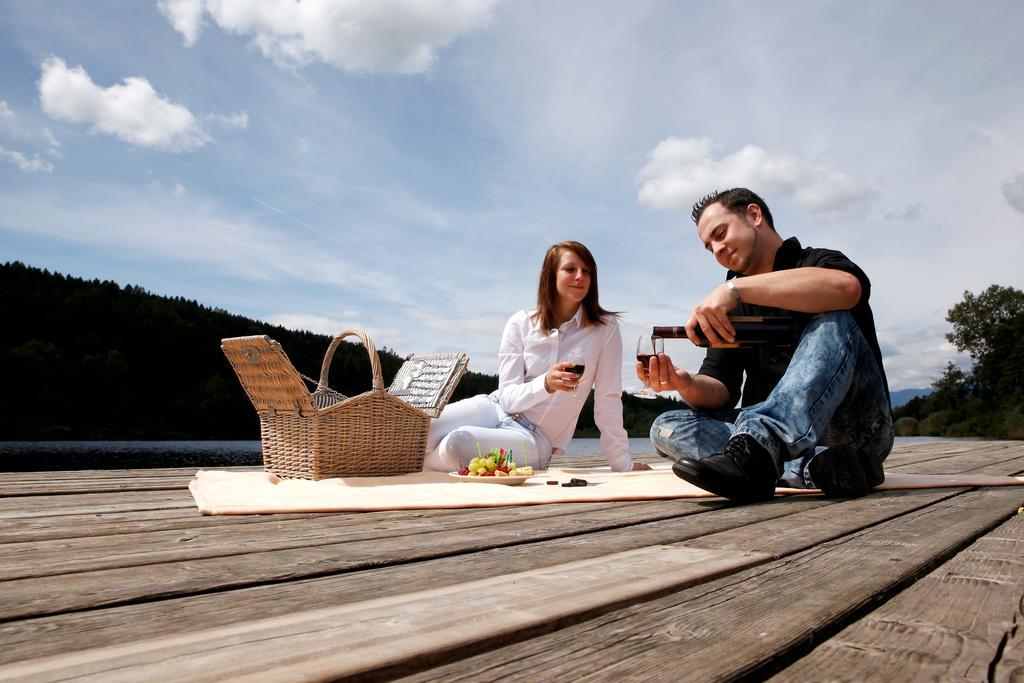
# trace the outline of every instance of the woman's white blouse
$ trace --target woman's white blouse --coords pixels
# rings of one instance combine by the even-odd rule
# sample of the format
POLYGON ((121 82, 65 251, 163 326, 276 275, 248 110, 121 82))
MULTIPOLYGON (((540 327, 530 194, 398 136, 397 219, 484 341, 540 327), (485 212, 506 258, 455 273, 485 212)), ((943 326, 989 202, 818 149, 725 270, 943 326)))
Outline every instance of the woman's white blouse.
POLYGON ((621 335, 615 317, 605 317, 605 324, 581 327, 582 308, 578 308, 574 317, 546 335, 528 311, 520 311, 511 316, 504 329, 499 354, 499 387, 495 395, 504 412, 522 414, 544 432, 554 449, 563 450, 571 439, 585 398, 592 387, 595 393, 594 412, 595 422, 600 431, 602 452, 614 471, 629 471, 632 467, 627 434, 622 424, 621 381, 622 349, 621 335), (544 386, 545 373, 573 350, 583 355, 585 368, 577 391, 579 398, 573 398, 571 392, 559 391, 549 393, 544 386))

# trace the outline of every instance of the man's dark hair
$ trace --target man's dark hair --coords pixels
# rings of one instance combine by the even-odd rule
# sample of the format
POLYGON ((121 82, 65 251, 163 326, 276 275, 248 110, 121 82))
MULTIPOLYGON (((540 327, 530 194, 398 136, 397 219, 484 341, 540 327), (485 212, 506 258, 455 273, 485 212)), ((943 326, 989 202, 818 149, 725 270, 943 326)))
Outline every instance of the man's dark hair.
POLYGON ((774 223, 771 213, 763 199, 752 191, 746 188, 733 188, 722 191, 716 191, 708 194, 694 204, 691 215, 693 222, 697 224, 702 214, 707 207, 715 203, 720 203, 729 211, 745 215, 747 206, 754 203, 760 208, 763 216, 771 229, 775 230, 774 223))

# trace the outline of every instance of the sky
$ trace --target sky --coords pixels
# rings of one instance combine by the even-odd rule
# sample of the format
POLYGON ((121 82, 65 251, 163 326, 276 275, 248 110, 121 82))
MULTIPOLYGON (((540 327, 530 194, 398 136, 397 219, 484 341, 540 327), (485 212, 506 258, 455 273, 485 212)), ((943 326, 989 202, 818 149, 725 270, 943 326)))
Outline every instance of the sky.
MULTIPOLYGON (((331 334, 355 325, 398 354, 466 352, 472 370, 495 373, 502 325, 514 311, 534 306, 540 263, 548 245, 571 238, 587 244, 597 258, 602 306, 622 313, 624 386, 636 390, 632 353, 636 337, 654 325, 680 324, 725 275, 699 241, 689 215, 692 202, 711 190, 745 185, 765 197, 781 236, 845 252, 871 278, 871 301, 891 390, 928 387, 950 362, 970 363, 945 340, 949 307, 993 284, 1024 289, 1024 3, 1016 1, 712 2, 577 0, 95 0, 5 0, 0 6, 0 262, 15 261, 75 276, 130 284, 291 328, 331 334)), ((666 348, 680 366, 696 370, 703 352, 680 339, 666 348)))

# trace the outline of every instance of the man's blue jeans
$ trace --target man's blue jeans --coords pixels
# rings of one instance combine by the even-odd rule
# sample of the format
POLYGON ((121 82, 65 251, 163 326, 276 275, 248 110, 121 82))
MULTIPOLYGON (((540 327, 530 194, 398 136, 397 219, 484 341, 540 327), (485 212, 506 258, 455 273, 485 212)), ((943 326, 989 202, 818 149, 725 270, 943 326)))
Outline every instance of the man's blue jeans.
POLYGON ((859 457, 870 486, 879 485, 884 479, 882 464, 894 444, 890 405, 880 370, 869 345, 848 310, 816 315, 805 329, 784 376, 763 402, 740 409, 701 410, 688 408, 664 413, 656 419, 651 428, 651 440, 659 454, 674 460, 684 457, 702 459, 721 450, 734 434, 749 434, 771 454, 781 475, 780 485, 802 488, 814 488, 807 467, 815 455, 828 447, 843 445, 859 457))

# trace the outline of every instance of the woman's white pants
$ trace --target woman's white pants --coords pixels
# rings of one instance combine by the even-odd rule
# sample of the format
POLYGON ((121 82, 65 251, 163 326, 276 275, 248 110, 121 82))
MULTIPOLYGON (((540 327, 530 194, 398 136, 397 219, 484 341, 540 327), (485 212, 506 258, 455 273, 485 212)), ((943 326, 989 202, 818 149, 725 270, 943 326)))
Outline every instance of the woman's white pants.
POLYGON ((546 469, 550 460, 552 448, 546 436, 525 419, 507 415, 498 404, 487 395, 479 395, 447 405, 439 417, 430 422, 424 470, 457 471, 464 469, 472 458, 477 456, 478 451, 485 454, 492 448, 511 450, 518 465, 528 464, 537 469, 546 469))

